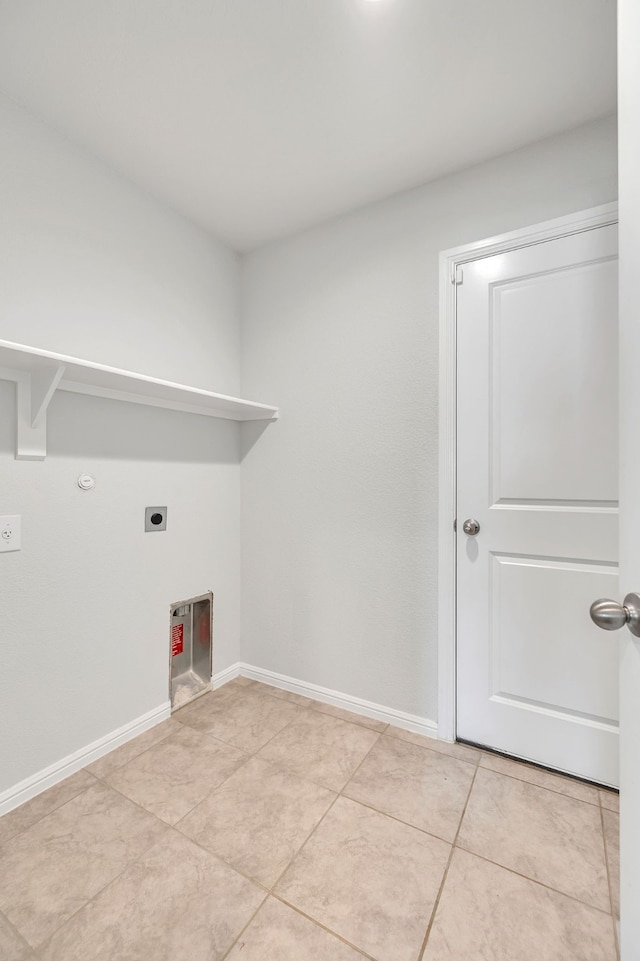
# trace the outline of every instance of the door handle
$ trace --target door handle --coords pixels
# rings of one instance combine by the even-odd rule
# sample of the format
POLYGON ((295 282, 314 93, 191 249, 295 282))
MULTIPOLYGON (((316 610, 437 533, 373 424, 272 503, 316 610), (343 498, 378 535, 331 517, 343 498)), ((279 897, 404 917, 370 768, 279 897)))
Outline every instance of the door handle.
POLYGON ((472 518, 469 518, 464 521, 463 526, 463 530, 466 535, 474 536, 478 534, 480 530, 480 525, 478 521, 472 518))
POLYGON ((618 630, 626 624, 631 633, 635 636, 640 637, 640 596, 636 593, 628 593, 622 604, 610 599, 599 599, 593 602, 590 608, 590 615, 593 622, 602 629, 609 631, 618 630))

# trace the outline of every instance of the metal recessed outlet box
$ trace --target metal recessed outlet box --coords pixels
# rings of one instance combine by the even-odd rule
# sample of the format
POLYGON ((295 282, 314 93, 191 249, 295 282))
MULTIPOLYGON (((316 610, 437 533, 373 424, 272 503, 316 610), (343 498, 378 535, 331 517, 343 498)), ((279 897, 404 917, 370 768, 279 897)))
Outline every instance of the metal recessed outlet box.
POLYGON ((209 593, 170 605, 170 698, 173 711, 211 689, 212 661, 213 593, 209 593))
POLYGON ((158 507, 149 507, 145 508, 145 532, 161 531, 165 531, 167 526, 167 506, 160 506, 158 507))

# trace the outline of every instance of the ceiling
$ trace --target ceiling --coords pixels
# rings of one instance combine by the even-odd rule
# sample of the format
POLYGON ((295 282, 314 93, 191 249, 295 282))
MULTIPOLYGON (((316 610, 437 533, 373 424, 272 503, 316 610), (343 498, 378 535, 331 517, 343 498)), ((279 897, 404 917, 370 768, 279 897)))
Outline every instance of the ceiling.
POLYGON ((346 211, 612 112, 615 108, 615 0, 203 0, 0 0, 0 90, 236 249, 246 250, 346 211))

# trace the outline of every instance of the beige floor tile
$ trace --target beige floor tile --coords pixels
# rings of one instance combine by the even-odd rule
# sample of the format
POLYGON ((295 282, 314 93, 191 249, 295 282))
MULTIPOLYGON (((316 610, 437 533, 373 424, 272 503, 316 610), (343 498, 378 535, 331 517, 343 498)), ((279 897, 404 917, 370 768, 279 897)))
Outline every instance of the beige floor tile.
POLYGON ((344 790, 346 796, 370 805, 384 812, 449 841, 454 841, 476 769, 475 765, 443 755, 398 739, 382 735, 344 790))
POLYGON ((34 956, 29 946, 2 914, 0 914, 0 958, 3 961, 30 961, 34 956))
POLYGON ((455 850, 424 955, 424 961, 615 961, 616 955, 612 918, 608 915, 467 853, 455 850))
POLYGON ((0 843, 3 843, 32 826, 44 817, 96 783, 93 776, 82 770, 77 772, 18 807, 0 818, 0 843))
POLYGON ((480 751, 462 744, 449 742, 435 738, 430 737, 389 725, 385 732, 387 736, 392 736, 416 745, 428 748, 434 751, 477 764, 482 756, 480 751))
POLYGON ((482 756, 480 766, 536 785, 595 805, 599 804, 597 788, 563 775, 550 772, 530 765, 497 755, 487 753, 482 756))
POLYGON ((311 705, 313 709, 325 714, 348 722, 357 724, 375 731, 379 733, 384 732, 389 725, 385 722, 371 718, 358 713, 345 710, 336 706, 318 701, 312 701, 311 705))
POLYGON ((179 823, 179 830, 207 849, 220 856, 238 870, 268 887, 274 884, 336 797, 334 793, 295 776, 256 757, 248 762, 179 823))
POLYGON ((260 751, 260 757, 285 767, 293 773, 337 792, 341 790, 379 737, 375 732, 314 711, 305 711, 260 751))
POLYGON ((265 893, 222 862, 172 830, 165 837, 70 920, 40 952, 41 961, 216 961, 223 957, 263 900, 265 893))
POLYGON ((479 767, 457 842, 459 846, 596 907, 609 911, 609 897, 601 822, 599 809, 594 806, 479 767))
POLYGON ((166 738, 180 729, 181 725, 173 719, 169 718, 145 732, 110 752, 84 769, 99 778, 104 779, 113 772, 144 752, 150 747, 166 738))
POLYGON ((340 797, 303 848, 276 887, 276 893, 314 919, 380 961, 416 961, 449 856, 450 846, 438 839, 345 798, 340 797))
POLYGON ((174 824, 228 778, 248 758, 241 751, 190 728, 179 726, 179 730, 108 776, 107 783, 169 824, 174 824))
POLYGON ((295 718, 305 710, 278 698, 267 697, 253 692, 252 687, 217 699, 218 692, 205 696, 174 715, 180 722, 219 739, 241 750, 252 753, 258 750, 295 718))
POLYGON ((215 689, 217 694, 229 694, 248 689, 249 688, 253 688, 256 683, 254 680, 241 676, 239 676, 215 689))
POLYGON ((601 806, 605 809, 618 813, 619 813, 619 793, 614 791, 601 789, 599 792, 601 806))
POLYGON ((255 682, 253 689, 254 692, 273 696, 298 705, 303 707, 307 707, 313 703, 311 698, 300 695, 294 692, 292 692, 259 682, 255 682))
POLYGON ((620 918, 620 883, 619 879, 620 869, 619 814, 603 809, 602 813, 603 817, 606 854, 609 876, 612 910, 616 918, 620 918))
POLYGON ((228 961, 362 961, 364 956, 289 907, 270 897, 261 908, 228 956, 228 961))
POLYGON ((166 829, 160 821, 103 784, 97 781, 94 786, 45 817, 27 831, 5 844, 0 875, 0 908, 28 942, 35 948, 132 861, 146 851, 166 829))

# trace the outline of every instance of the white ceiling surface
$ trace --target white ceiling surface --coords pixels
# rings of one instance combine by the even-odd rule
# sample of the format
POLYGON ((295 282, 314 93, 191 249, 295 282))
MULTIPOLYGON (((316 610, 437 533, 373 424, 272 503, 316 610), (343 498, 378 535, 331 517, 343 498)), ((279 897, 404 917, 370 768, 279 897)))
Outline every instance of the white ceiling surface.
POLYGON ((0 90, 237 249, 246 250, 346 211, 614 111, 615 107, 615 0, 192 0, 0 0, 0 90))

